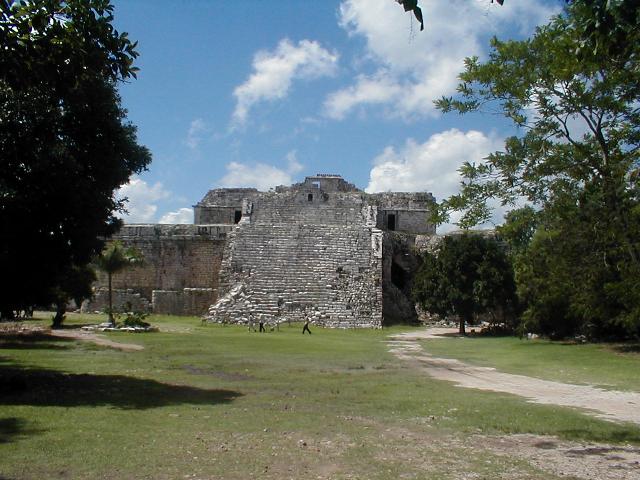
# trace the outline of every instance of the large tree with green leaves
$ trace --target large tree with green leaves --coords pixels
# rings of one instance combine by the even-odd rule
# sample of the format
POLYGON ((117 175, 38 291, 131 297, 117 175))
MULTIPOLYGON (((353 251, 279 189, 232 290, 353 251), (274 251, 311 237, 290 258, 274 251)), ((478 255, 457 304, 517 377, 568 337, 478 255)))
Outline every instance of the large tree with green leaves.
POLYGON ((441 99, 436 103, 442 111, 501 113, 519 127, 521 134, 507 139, 504 150, 491 154, 482 164, 465 163, 460 170, 464 178, 460 193, 444 200, 439 207, 437 220, 444 221, 452 209, 464 212, 459 224, 466 228, 485 221, 492 215, 487 200, 499 199, 503 205, 514 205, 523 201, 533 206, 538 218, 529 253, 522 258, 519 284, 528 300, 526 318, 563 323, 574 327, 554 329, 563 332, 585 329, 600 335, 635 333, 640 327, 640 305, 638 296, 627 293, 640 277, 640 193, 638 181, 640 174, 640 65, 640 2, 633 0, 590 1, 574 0, 565 11, 524 41, 492 41, 489 59, 483 63, 477 58, 467 58, 457 96, 441 99), (602 21, 611 25, 610 35, 603 34, 602 21), (565 303, 561 309, 552 306, 559 299, 565 303), (526 285, 539 285, 538 291, 526 285))
POLYGON ((119 224, 113 214, 125 206, 113 194, 133 174, 145 169, 151 158, 147 149, 137 143, 135 127, 128 122, 117 91, 117 83, 135 77, 136 45, 113 27, 113 7, 108 0, 52 0, 15 2, 0 0, 0 152, 2 165, 0 169, 0 264, 5 286, 0 292, 0 309, 2 316, 11 316, 12 311, 23 306, 55 301, 64 282, 102 250, 103 242, 100 238, 113 233, 119 224))
POLYGON ((471 322, 479 314, 487 313, 498 322, 505 323, 514 318, 516 307, 515 287, 512 268, 504 252, 494 239, 489 239, 477 234, 464 233, 445 237, 435 253, 426 252, 423 256, 423 262, 414 280, 413 294, 415 299, 426 311, 445 316, 458 316, 459 332, 465 335, 465 325, 471 322))

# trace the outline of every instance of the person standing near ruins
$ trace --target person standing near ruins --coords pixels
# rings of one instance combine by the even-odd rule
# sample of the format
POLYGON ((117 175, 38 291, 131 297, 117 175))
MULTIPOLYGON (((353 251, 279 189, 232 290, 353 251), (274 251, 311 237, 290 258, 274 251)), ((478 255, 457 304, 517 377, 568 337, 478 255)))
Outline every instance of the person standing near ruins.
POLYGON ((310 321, 308 316, 305 316, 305 321, 302 332, 303 336, 306 330, 310 335, 311 333, 311 332, 309 328, 309 323, 310 321))
POLYGON ((259 332, 262 333, 262 332, 266 332, 266 329, 264 327, 264 323, 263 319, 260 319, 259 324, 259 332))

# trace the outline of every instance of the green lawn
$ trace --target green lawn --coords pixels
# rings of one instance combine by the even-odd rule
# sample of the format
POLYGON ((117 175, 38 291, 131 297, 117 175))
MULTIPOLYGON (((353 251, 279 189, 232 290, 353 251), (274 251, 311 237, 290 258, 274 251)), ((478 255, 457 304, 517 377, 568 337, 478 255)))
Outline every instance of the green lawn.
POLYGON ((450 337, 427 340, 422 343, 426 351, 440 357, 453 358, 475 365, 494 367, 503 372, 519 374, 568 383, 595 385, 609 389, 640 391, 640 354, 635 345, 587 344, 578 344, 557 342, 541 339, 529 340, 512 337, 478 337, 470 336, 465 338, 457 337, 450 337))
MULTIPOLYGON (((504 478, 545 479, 556 477, 533 469, 520 460, 486 452, 473 435, 502 435, 512 433, 554 434, 564 438, 640 444, 640 428, 600 421, 569 409, 529 404, 512 396, 462 389, 426 377, 388 354, 385 338, 402 329, 346 331, 314 328, 312 336, 301 336, 301 326, 283 326, 279 332, 258 334, 236 326, 201 326, 199 318, 152 317, 151 322, 161 327, 161 333, 138 334, 110 333, 111 340, 145 345, 143 351, 125 352, 88 343, 42 336, 33 338, 0 337, 0 478, 13 480, 51 478, 76 479, 215 479, 280 478, 445 479, 459 478, 465 472, 475 472, 478 478, 504 478)), ((97 317, 70 317, 69 324, 97 323, 97 317)))

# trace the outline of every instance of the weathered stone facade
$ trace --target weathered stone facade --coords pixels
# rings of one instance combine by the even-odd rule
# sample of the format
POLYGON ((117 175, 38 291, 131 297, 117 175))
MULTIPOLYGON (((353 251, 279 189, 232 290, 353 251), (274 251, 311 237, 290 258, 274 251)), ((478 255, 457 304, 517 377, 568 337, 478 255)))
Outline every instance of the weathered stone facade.
POLYGON ((126 225, 116 238, 141 250, 145 257, 145 266, 113 277, 116 288, 147 298, 154 312, 181 314, 205 314, 210 321, 229 322, 301 320, 309 315, 318 324, 339 327, 378 327, 384 324, 416 320, 415 309, 408 297, 412 274, 417 265, 413 247, 416 235, 434 235, 435 229, 426 219, 434 198, 429 193, 396 193, 366 194, 337 175, 316 175, 290 186, 280 186, 269 192, 260 192, 254 189, 212 189, 194 208, 195 225, 126 225))
MULTIPOLYGON (((144 258, 144 264, 138 267, 127 269, 114 275, 112 281, 115 292, 114 301, 114 309, 123 310, 128 302, 135 310, 144 310, 144 305, 153 312, 179 315, 186 314, 203 314, 210 304, 215 302, 218 285, 218 275, 227 233, 233 230, 233 225, 125 225, 113 238, 139 250, 144 258)), ((83 306, 83 310, 103 310, 107 304, 106 286, 107 282, 106 274, 99 274, 94 299, 83 306)))

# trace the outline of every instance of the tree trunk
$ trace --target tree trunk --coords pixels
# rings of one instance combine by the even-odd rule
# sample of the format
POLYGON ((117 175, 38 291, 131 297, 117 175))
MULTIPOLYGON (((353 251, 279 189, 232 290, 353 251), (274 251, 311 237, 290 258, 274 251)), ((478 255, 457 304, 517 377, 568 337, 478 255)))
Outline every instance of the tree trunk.
POLYGON ((459 319, 459 334, 462 335, 466 335, 465 326, 465 318, 462 316, 460 316, 459 319))
POLYGON ((108 273, 108 315, 109 321, 114 327, 115 325, 115 320, 113 315, 112 298, 112 277, 111 273, 108 273))
POLYGON ((66 302, 57 302, 56 305, 56 313, 52 320, 52 329, 58 329, 62 328, 62 323, 63 325, 64 318, 66 311, 66 302))

